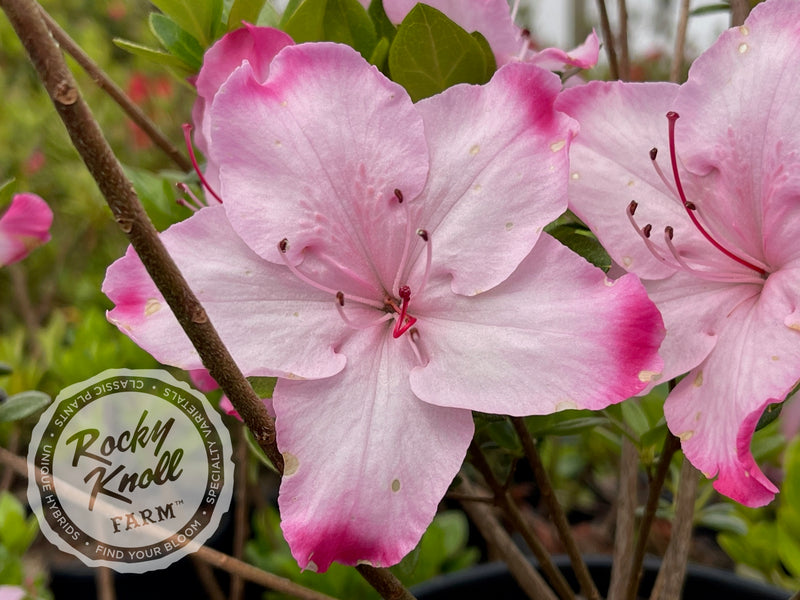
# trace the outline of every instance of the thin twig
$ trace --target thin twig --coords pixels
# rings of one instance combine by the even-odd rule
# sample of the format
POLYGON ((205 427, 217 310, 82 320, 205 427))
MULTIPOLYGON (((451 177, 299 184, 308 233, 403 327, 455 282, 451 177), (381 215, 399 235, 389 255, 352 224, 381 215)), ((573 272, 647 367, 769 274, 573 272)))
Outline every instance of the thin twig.
POLYGON ((749 0, 730 0, 731 10, 731 27, 743 25, 751 9, 749 0))
POLYGON ((101 566, 96 569, 94 574, 96 590, 98 600, 116 600, 116 594, 114 584, 114 571, 108 567, 101 566))
POLYGON ((364 564, 356 566, 356 569, 367 582, 386 600, 415 600, 415 598, 400 582, 391 571, 384 569, 380 569, 364 564))
MULTIPOLYGON (((214 575, 212 567, 206 562, 197 557, 195 554, 190 555, 196 572, 209 600, 226 600, 225 595, 214 575)), ((236 578, 241 579, 237 576, 231 576, 236 578)))
POLYGON ((677 494, 675 516, 673 520, 671 537, 655 583, 651 595, 651 600, 667 600, 680 597, 686 572, 693 528, 693 519, 696 496, 696 492, 700 474, 691 464, 688 460, 684 459, 681 467, 679 488, 677 494))
POLYGON ((610 78, 614 80, 619 79, 619 68, 615 49, 614 38, 611 28, 605 3, 605 0, 597 0, 598 8, 600 13, 601 23, 601 29, 603 33, 604 44, 609 62, 610 74, 610 78))
MULTIPOLYGON (((40 8, 35 0, 0 0, 0 4, 27 51, 36 70, 66 127, 72 141, 99 187, 121 229, 126 234, 150 276, 200 356, 204 366, 218 383, 248 427, 261 448, 281 473, 283 469, 283 458, 276 445, 274 421, 231 357, 202 307, 166 250, 158 234, 146 214, 133 189, 81 95, 59 49, 43 19, 40 8)), ((379 592, 393 594, 384 598, 411 597, 388 570, 359 566, 359 572, 374 586, 380 586, 379 592)))
POLYGON ((574 593, 564 577, 553 563, 549 554, 527 522, 516 504, 509 496, 507 491, 495 476, 485 456, 477 443, 473 441, 470 446, 470 452, 471 462, 481 474, 487 484, 494 494, 496 502, 504 512, 515 529, 520 533, 539 563, 542 571, 559 597, 563 600, 574 600, 574 593))
POLYGON ((630 574, 630 566, 629 557, 633 554, 634 546, 635 520, 635 510, 637 506, 637 482, 639 454, 635 445, 627 436, 623 434, 621 452, 619 492, 617 498, 616 524, 611 576, 607 600, 619 600, 623 597, 630 574))
POLYGON ((26 337, 26 346, 29 350, 32 358, 37 359, 43 355, 42 349, 37 337, 39 326, 39 321, 28 291, 28 281, 24 267, 19 264, 11 264, 6 267, 10 276, 12 285, 12 292, 24 325, 26 337))
POLYGON ((557 530, 562 543, 568 555, 584 596, 592 600, 600 600, 600 595, 585 563, 572 533, 571 527, 554 491, 549 477, 537 449, 535 441, 528 430, 524 420, 518 417, 512 417, 511 420, 515 430, 521 442, 527 459, 531 467, 542 497, 548 509, 551 519, 557 530))
POLYGON ((667 475, 672 457, 680 446, 680 440, 668 431, 659 461, 654 475, 650 481, 647 500, 640 524, 635 550, 631 563, 631 569, 626 594, 627 600, 635 600, 642 573, 643 560, 651 526, 654 519, 662 488, 667 475))
MULTIPOLYGON (((237 423, 236 432, 236 447, 235 454, 236 462, 234 479, 237 483, 235 490, 234 528, 233 549, 233 556, 240 560, 243 556, 245 544, 249 533, 248 518, 247 467, 249 451, 245 436, 244 426, 237 423)), ((239 576, 235 576, 231 578, 230 593, 230 600, 241 600, 244 593, 244 582, 239 576)))
POLYGON ((674 83, 678 82, 680 77, 681 69, 683 65, 685 48, 690 8, 690 0, 682 0, 680 10, 674 48, 673 58, 670 71, 670 81, 674 83))
POLYGON ((626 0, 618 0, 619 24, 619 30, 617 39, 620 47, 619 66, 619 77, 624 81, 630 80, 630 65, 628 39, 628 16, 626 0))
MULTIPOLYGON (((476 526, 487 543, 498 555, 502 557, 513 577, 529 598, 540 600, 557 600, 557 598, 539 574, 525 557, 498 521, 493 513, 492 508, 481 502, 462 501, 462 507, 470 519, 476 526)), ((466 497, 478 495, 475 487, 462 472, 461 481, 455 488, 456 492, 466 497)))
POLYGON ((193 168, 191 163, 171 142, 160 130, 157 126, 127 95, 83 50, 58 24, 40 5, 40 10, 43 18, 53 36, 60 46, 79 64, 101 89, 105 91, 122 109, 129 117, 153 142, 160 149, 172 159, 182 171, 189 171, 193 168))

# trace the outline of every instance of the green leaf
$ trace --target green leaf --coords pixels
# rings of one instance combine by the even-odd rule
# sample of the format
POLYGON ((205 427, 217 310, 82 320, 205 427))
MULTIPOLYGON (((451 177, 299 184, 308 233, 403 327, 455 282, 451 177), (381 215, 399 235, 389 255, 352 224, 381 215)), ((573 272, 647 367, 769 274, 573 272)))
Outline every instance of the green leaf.
POLYGON ((0 362, 0 376, 4 376, 13 373, 13 368, 9 365, 6 363, 0 362))
POLYGON ((248 381, 252 387, 257 396, 262 399, 271 398, 278 378, 272 377, 247 377, 248 381))
POLYGON ((11 396, 4 401, 0 406, 0 422, 4 422, 17 421, 29 416, 41 410, 50 404, 51 400, 50 396, 42 392, 33 390, 19 393, 11 396))
POLYGON ((282 28, 298 43, 316 41, 330 41, 347 44, 359 52, 366 59, 370 58, 377 42, 377 36, 374 25, 363 6, 356 0, 304 0, 282 28))
POLYGON ((494 53, 485 37, 479 31, 475 31, 470 33, 470 34, 478 43, 483 53, 485 67, 486 67, 484 75, 486 81, 490 80, 497 68, 494 53))
POLYGON ((702 6, 690 11, 690 16, 695 16, 714 13, 715 12, 730 11, 731 7, 729 3, 716 3, 718 4, 713 4, 702 6))
POLYGON ((385 69, 387 62, 390 43, 387 38, 381 38, 376 45, 372 53, 368 60, 372 64, 379 68, 383 72, 385 69))
POLYGON ((157 64, 163 65, 175 69, 182 76, 187 76, 195 72, 192 67, 180 58, 174 55, 161 50, 145 46, 120 38, 115 38, 111 41, 118 47, 134 55, 143 57, 157 64))
POLYGON ((0 546, 4 546, 14 554, 22 555, 32 543, 38 532, 38 523, 34 514, 26 519, 24 506, 9 492, 1 492, 0 497, 0 546))
POLYGON ((544 229, 563 244, 584 258, 592 264, 608 272, 611 265, 611 258, 593 234, 589 231, 575 224, 563 224, 544 229))
POLYGON ((163 12, 174 24, 196 40, 201 43, 201 57, 204 49, 212 44, 221 28, 221 21, 223 9, 223 0, 150 0, 153 4, 163 12))
POLYGON ((777 419, 781 413, 782 407, 782 403, 774 403, 767 406, 762 413, 754 431, 759 431, 777 419))
POLYGON ((15 190, 15 178, 11 178, 0 185, 0 210, 4 210, 10 203, 13 197, 15 190))
POLYGON ((188 209, 177 204, 178 192, 175 183, 185 178, 185 174, 174 172, 167 172, 163 174, 155 174, 151 171, 123 166, 125 173, 131 181, 136 191, 156 229, 163 231, 171 225, 186 218, 191 214, 188 209))
POLYGON ((548 415, 538 415, 525 418, 525 422, 532 436, 539 438, 551 435, 556 436, 563 436, 572 435, 596 428, 596 427, 608 424, 608 419, 598 413, 586 410, 564 410, 548 415))
POLYGON ((633 430, 638 438, 640 438, 651 429, 646 415, 638 403, 636 399, 629 399, 620 403, 623 419, 633 430))
POLYGON ((368 13, 375 27, 376 33, 379 38, 386 38, 390 44, 393 41, 397 31, 396 27, 389 19, 385 12, 382 0, 372 0, 368 9, 368 13))
POLYGON ((202 64, 204 49, 195 37, 188 33, 167 16, 157 13, 151 13, 149 23, 152 31, 164 48, 187 64, 194 72, 199 71, 202 64))
POLYGON ((228 31, 235 30, 242 26, 243 21, 254 24, 257 23, 262 11, 267 3, 266 0, 234 0, 229 13, 227 23, 227 27, 228 31))
POLYGON ((417 4, 408 14, 400 25, 389 52, 389 69, 391 78, 405 87, 414 101, 437 94, 458 83, 482 84, 487 82, 494 67, 489 64, 481 42, 449 19, 442 12, 423 4, 417 4))

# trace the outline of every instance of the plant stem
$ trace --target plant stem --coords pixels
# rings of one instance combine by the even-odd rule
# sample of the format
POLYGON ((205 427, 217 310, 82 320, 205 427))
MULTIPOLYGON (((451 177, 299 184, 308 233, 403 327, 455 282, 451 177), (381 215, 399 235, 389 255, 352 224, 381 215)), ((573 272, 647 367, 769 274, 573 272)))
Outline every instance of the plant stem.
MULTIPOLYGON (((277 447, 274 422, 230 355, 200 304, 166 250, 158 234, 146 214, 134 191, 79 91, 58 46, 52 37, 42 17, 41 9, 35 0, 0 0, 0 4, 21 41, 65 125, 75 147, 98 185, 122 231, 126 234, 150 276, 202 359, 203 364, 223 390, 252 433, 259 446, 271 460, 279 472, 283 472, 283 458, 277 447)), ((357 569, 373 585, 392 593, 403 587, 389 571, 370 567, 357 569)), ((393 594, 384 598, 412 597, 393 594)))
POLYGON ((680 440, 668 431, 654 476, 650 480, 647 500, 639 529, 636 546, 631 563, 631 567, 626 594, 626 600, 635 600, 642 572, 643 561, 650 530, 658 505, 660 495, 669 467, 672 457, 680 446, 680 440))
POLYGON ((630 65, 628 41, 628 16, 626 0, 618 0, 619 24, 618 38, 617 39, 620 48, 619 65, 619 77, 624 81, 630 80, 630 65))
POLYGON ((598 8, 600 13, 601 23, 601 29, 603 33, 603 39, 609 62, 610 74, 610 78, 614 80, 619 79, 619 68, 614 43, 614 37, 611 29, 605 2, 605 0, 597 0, 598 8))
POLYGON ((690 8, 690 0, 681 0, 681 4, 679 16, 678 27, 676 33, 673 58, 670 71, 670 82, 677 83, 680 77, 681 69, 683 63, 690 8))
POLYGON ((114 572, 108 567, 101 566, 96 569, 94 575, 96 591, 98 600, 116 600, 116 596, 114 584, 114 572))
MULTIPOLYGON (((198 577, 204 589, 209 600, 226 600, 225 595, 215 577, 211 566, 194 555, 191 555, 192 562, 198 577)), ((237 575, 235 579, 240 579, 237 575)))
MULTIPOLYGON (((482 502, 473 502, 466 500, 462 500, 462 507, 488 544, 504 561, 515 580, 529 598, 536 600, 558 600, 539 574, 525 557, 498 521, 489 506, 482 502)), ((454 490, 464 497, 471 497, 478 496, 476 488, 462 472, 461 481, 454 490)))
POLYGON ((637 482, 639 454, 635 445, 627 436, 623 434, 621 451, 619 492, 616 502, 617 506, 613 556, 611 576, 608 594, 608 600, 620 600, 625 592, 627 582, 630 576, 630 566, 629 557, 633 554, 634 546, 635 520, 635 511, 637 504, 637 482))
POLYGON ((684 581, 687 566, 693 528, 693 519, 697 487, 700 473, 684 458, 681 467, 679 488, 677 493, 675 514, 671 536, 668 546, 651 594, 651 600, 668 600, 679 597, 684 581))
POLYGON ((751 9, 749 0, 730 0, 731 10, 731 26, 741 26, 747 17, 751 9))
MULTIPOLYGON (((235 498, 233 552, 234 557, 241 559, 244 553, 244 548, 249 531, 248 520, 248 493, 247 478, 249 450, 245 438, 244 424, 237 423, 235 427, 236 437, 235 456, 236 460, 234 480, 237 484, 235 490, 235 498)), ((239 576, 231 577, 230 590, 230 600, 242 600, 244 593, 244 582, 239 576)))
POLYGON ((136 125, 140 127, 153 143, 172 159, 179 168, 184 172, 192 170, 192 164, 170 141, 160 130, 157 126, 127 95, 83 50, 58 24, 40 5, 42 17, 53 36, 60 46, 79 64, 101 89, 105 91, 122 109, 136 125))
POLYGON ((527 428, 524 419, 512 416, 511 421, 518 436, 521 441, 526 456, 531 467, 542 497, 550 513, 550 517, 558 532, 560 538, 570 559, 573 570, 580 585, 582 593, 590 600, 600 600, 600 594, 581 555, 572 533, 570 525, 554 491, 549 477, 536 447, 536 443, 527 428))
POLYGON ((554 565, 548 552, 541 543, 521 513, 517 505, 512 501, 504 487, 495 476, 485 456, 477 443, 473 441, 469 450, 472 464, 476 467, 493 493, 496 502, 505 513, 516 530, 520 533, 539 563, 542 571, 558 595, 564 600, 574 600, 574 594, 566 580, 558 569, 554 565))

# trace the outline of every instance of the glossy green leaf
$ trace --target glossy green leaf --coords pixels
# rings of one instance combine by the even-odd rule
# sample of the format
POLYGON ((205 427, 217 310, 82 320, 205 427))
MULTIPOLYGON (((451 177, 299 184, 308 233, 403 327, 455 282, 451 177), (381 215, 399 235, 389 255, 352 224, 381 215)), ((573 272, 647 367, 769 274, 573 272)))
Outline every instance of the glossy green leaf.
POLYGON ((223 0, 151 0, 152 3, 173 21, 176 26, 183 30, 197 41, 205 49, 212 44, 221 28, 221 21, 223 9, 223 0))
POLYGON ((426 5, 418 4, 408 14, 400 25, 389 52, 389 72, 392 79, 405 87, 414 101, 437 94, 458 83, 482 84, 487 82, 494 69, 493 64, 487 64, 487 57, 482 44, 478 38, 469 34, 439 11, 426 5))
POLYGON ((247 379, 258 397, 263 399, 272 398, 272 396, 278 378, 270 377, 248 377, 247 379))
POLYGON ((228 15, 227 24, 227 28, 229 31, 237 29, 242 26, 242 22, 257 23, 262 12, 267 4, 267 0, 234 0, 228 15))
POLYGON ((548 415, 538 415, 525 418, 526 424, 533 437, 544 437, 549 435, 558 436, 574 435, 586 431, 608 424, 608 419, 599 413, 586 410, 566 410, 548 415))
POLYGON ((370 58, 377 43, 377 35, 372 21, 363 6, 356 0, 305 0, 297 8, 282 28, 297 43, 316 41, 330 41, 347 44, 360 52, 365 59, 370 58))
POLYGON ((33 414, 41 410, 50 404, 51 400, 50 396, 40 391, 26 391, 8 397, 0 406, 0 422, 7 422, 20 420, 33 414))
POLYGON ((589 231, 575 224, 564 224, 546 228, 545 230, 563 244, 581 256, 594 265, 608 272, 611 265, 611 258, 593 234, 589 231))
POLYGON ((780 494, 780 506, 778 510, 778 553, 788 570, 796 577, 800 577, 800 438, 795 438, 793 442, 787 447, 784 456, 784 467, 785 475, 780 494))
POLYGON ((167 16, 157 13, 151 13, 149 23, 153 33, 166 50, 183 61, 194 71, 199 71, 202 64, 204 49, 195 37, 188 33, 167 16))
POLYGON ((384 9, 382 0, 372 0, 368 9, 368 13, 375 27, 378 38, 386 38, 390 44, 396 35, 397 29, 387 16, 384 9))
POLYGON ((147 59, 157 64, 164 65, 176 70, 182 76, 186 76, 195 72, 191 66, 177 56, 164 51, 149 47, 116 37, 113 42, 116 46, 130 53, 147 59))
POLYGON ((12 178, 0 184, 0 211, 4 211, 10 203, 14 194, 15 190, 15 180, 16 179, 12 178))
POLYGON ((14 554, 23 554, 33 542, 38 532, 38 523, 34 514, 27 517, 24 505, 10 493, 5 491, 0 494, 0 546, 4 546, 14 554))

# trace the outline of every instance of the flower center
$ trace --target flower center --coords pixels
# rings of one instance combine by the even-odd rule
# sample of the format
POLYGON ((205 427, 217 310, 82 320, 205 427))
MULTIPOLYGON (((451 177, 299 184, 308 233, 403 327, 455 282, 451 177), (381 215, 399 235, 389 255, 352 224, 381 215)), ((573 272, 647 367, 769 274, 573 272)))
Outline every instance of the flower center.
POLYGON ((627 215, 630 222, 642 239, 650 252, 661 262, 677 270, 687 271, 700 278, 711 281, 763 283, 768 274, 767 270, 753 261, 745 259, 729 250, 715 239, 701 221, 697 204, 687 199, 680 177, 677 161, 675 138, 675 124, 679 116, 677 112, 671 111, 666 114, 669 124, 669 148, 674 187, 665 176, 656 160, 658 152, 656 148, 651 149, 650 154, 651 163, 664 184, 685 210, 692 224, 714 248, 740 265, 746 267, 750 271, 732 270, 728 272, 721 272, 717 266, 709 270, 701 270, 689 264, 673 244, 674 228, 667 224, 664 229, 664 242, 667 252, 655 244, 651 238, 652 225, 648 223, 643 227, 639 227, 634 217, 639 203, 632 200, 627 209, 627 215))

